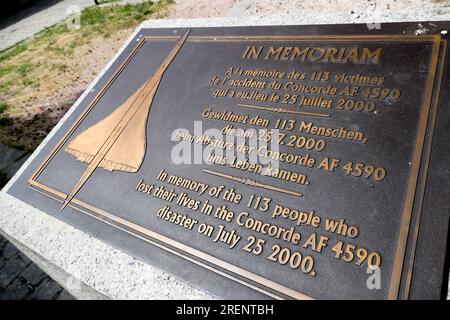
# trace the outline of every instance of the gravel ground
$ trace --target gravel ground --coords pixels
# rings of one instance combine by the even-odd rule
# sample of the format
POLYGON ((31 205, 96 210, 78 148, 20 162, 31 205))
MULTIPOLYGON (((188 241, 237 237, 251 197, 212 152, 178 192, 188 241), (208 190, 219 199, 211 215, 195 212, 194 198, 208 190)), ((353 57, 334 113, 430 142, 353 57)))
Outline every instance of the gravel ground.
MULTIPOLYGON (((240 0, 217 1, 205 0, 175 0, 176 4, 174 10, 169 14, 168 18, 197 18, 201 17, 205 18, 214 17, 256 15, 261 16, 265 15, 284 14, 294 15, 300 12, 310 11, 313 15, 314 12, 330 13, 337 12, 351 12, 357 16, 375 16, 382 13, 385 14, 390 11, 403 10, 418 10, 426 8, 450 8, 450 0, 346 0, 240 0)), ((334 23, 331 19, 329 23, 334 23)))
POLYGON ((173 8, 168 16, 169 19, 184 18, 204 18, 221 17, 227 14, 226 13, 240 2, 239 0, 218 1, 196 0, 176 0, 173 8))
MULTIPOLYGON (((435 8, 450 7, 450 0, 433 1, 427 0, 365 0, 361 1, 347 0, 288 0, 280 0, 276 1, 264 0, 254 0, 252 4, 244 11, 243 15, 267 15, 276 13, 279 14, 294 14, 303 11, 320 12, 351 12, 356 15, 365 16, 370 14, 373 15, 383 12, 383 14, 390 11, 403 10, 418 10, 426 7, 430 8, 437 7, 435 8)), ((330 23, 334 23, 331 19, 330 23)))

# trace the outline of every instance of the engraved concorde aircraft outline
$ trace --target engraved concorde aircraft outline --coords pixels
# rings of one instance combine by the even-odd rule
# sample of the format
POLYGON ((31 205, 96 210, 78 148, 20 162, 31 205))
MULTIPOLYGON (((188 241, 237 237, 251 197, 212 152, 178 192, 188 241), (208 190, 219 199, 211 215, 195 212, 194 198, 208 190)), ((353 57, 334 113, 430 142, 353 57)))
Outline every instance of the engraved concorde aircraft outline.
POLYGON ((111 131, 107 138, 100 147, 95 155, 89 163, 87 168, 83 173, 71 191, 65 199, 60 211, 61 213, 76 195, 105 157, 111 148, 123 132, 127 125, 136 113, 144 104, 147 99, 150 99, 150 106, 152 103, 157 89, 164 73, 182 47, 189 35, 190 31, 189 29, 177 42, 175 46, 167 56, 158 69, 148 81, 142 87, 141 92, 133 101, 125 114, 111 131))

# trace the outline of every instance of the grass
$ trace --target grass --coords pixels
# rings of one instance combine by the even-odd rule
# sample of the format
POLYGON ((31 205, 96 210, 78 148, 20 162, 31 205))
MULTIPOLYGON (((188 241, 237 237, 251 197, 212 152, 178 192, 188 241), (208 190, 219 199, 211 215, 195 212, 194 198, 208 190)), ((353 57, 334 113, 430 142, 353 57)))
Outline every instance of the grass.
MULTIPOLYGON (((94 69, 82 61, 89 61, 95 64, 103 63, 106 52, 97 52, 98 48, 95 44, 104 43, 104 38, 121 44, 128 36, 132 29, 144 20, 164 16, 168 11, 174 0, 163 0, 156 3, 150 1, 136 4, 119 5, 114 3, 104 6, 94 6, 83 9, 80 18, 81 27, 77 29, 69 28, 65 22, 46 28, 31 38, 0 53, 0 119, 0 143, 9 144, 14 141, 27 146, 31 150, 38 142, 34 141, 32 147, 28 142, 31 130, 49 132, 47 127, 25 128, 21 136, 17 127, 21 122, 18 117, 33 117, 35 106, 44 101, 53 101, 63 93, 69 94, 71 90, 79 90, 80 78, 90 82, 99 69, 94 69), (13 124, 14 130, 10 129, 13 124)), ((111 57, 114 52, 107 52, 111 57)))
POLYGON ((0 114, 4 112, 8 109, 8 105, 5 103, 0 103, 0 114))
POLYGON ((1 62, 17 55, 27 50, 28 46, 25 44, 19 44, 15 46, 6 51, 0 53, 0 62, 1 62))
POLYGON ((118 0, 99 0, 98 3, 99 4, 103 4, 116 2, 118 0))
POLYGON ((29 83, 35 83, 40 81, 34 81, 33 76, 40 78, 49 68, 43 64, 50 65, 50 68, 61 70, 61 66, 66 65, 65 60, 74 58, 75 49, 89 42, 95 36, 111 37, 116 31, 135 27, 143 20, 151 18, 156 13, 162 11, 172 4, 174 0, 164 0, 156 3, 150 1, 136 4, 118 5, 113 3, 108 6, 92 6, 82 10, 80 20, 81 28, 70 30, 66 23, 61 23, 44 29, 31 39, 0 53, 0 94, 18 93, 29 83), (31 78, 24 82, 20 79, 26 76, 31 78), (35 74, 30 74, 33 70, 35 74))

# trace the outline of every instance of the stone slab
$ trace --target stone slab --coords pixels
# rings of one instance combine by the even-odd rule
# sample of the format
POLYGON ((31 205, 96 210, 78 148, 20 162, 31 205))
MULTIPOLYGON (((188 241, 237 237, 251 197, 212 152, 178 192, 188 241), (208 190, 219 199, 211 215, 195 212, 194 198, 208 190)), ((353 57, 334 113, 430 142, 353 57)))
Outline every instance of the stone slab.
MULTIPOLYGON (((212 298, 212 296, 134 258, 55 219, 10 196, 6 193, 12 182, 0 194, 0 203, 1 217, 0 224, 2 232, 13 238, 40 255, 47 261, 66 271, 96 291, 113 298, 212 298)), ((229 25, 243 25, 241 19, 213 19, 209 20, 179 21, 157 21, 144 23, 140 28, 161 27, 182 27, 229 25)), ((101 75, 97 79, 62 120, 19 172, 14 180, 20 175, 37 153, 48 141, 58 128, 65 122, 81 100, 94 88, 101 75)), ((251 25, 262 24, 291 24, 295 21, 280 17, 272 17, 263 19, 249 19, 245 22, 251 25)), ((139 34, 139 28, 130 39, 139 34)), ((351 18, 347 17, 346 22, 351 22, 351 18)), ((426 18, 430 20, 439 20, 440 16, 435 19, 426 18)), ((316 22, 325 21, 325 16, 323 20, 317 19, 316 22)), ((419 30, 421 25, 417 24, 419 30)))

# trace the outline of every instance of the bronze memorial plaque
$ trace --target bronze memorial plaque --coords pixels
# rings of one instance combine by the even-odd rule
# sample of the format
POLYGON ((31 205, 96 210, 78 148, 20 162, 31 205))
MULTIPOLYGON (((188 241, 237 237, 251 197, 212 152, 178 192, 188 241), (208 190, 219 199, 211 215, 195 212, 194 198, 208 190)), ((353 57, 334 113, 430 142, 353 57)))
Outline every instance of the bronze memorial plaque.
POLYGON ((427 34, 416 34, 414 23, 384 24, 379 29, 361 25, 289 26, 209 28, 142 29, 82 100, 9 190, 10 194, 78 228, 221 298, 332 299, 439 299, 445 294, 448 268, 445 260, 449 213, 450 103, 448 73, 446 23, 435 22, 427 34))

